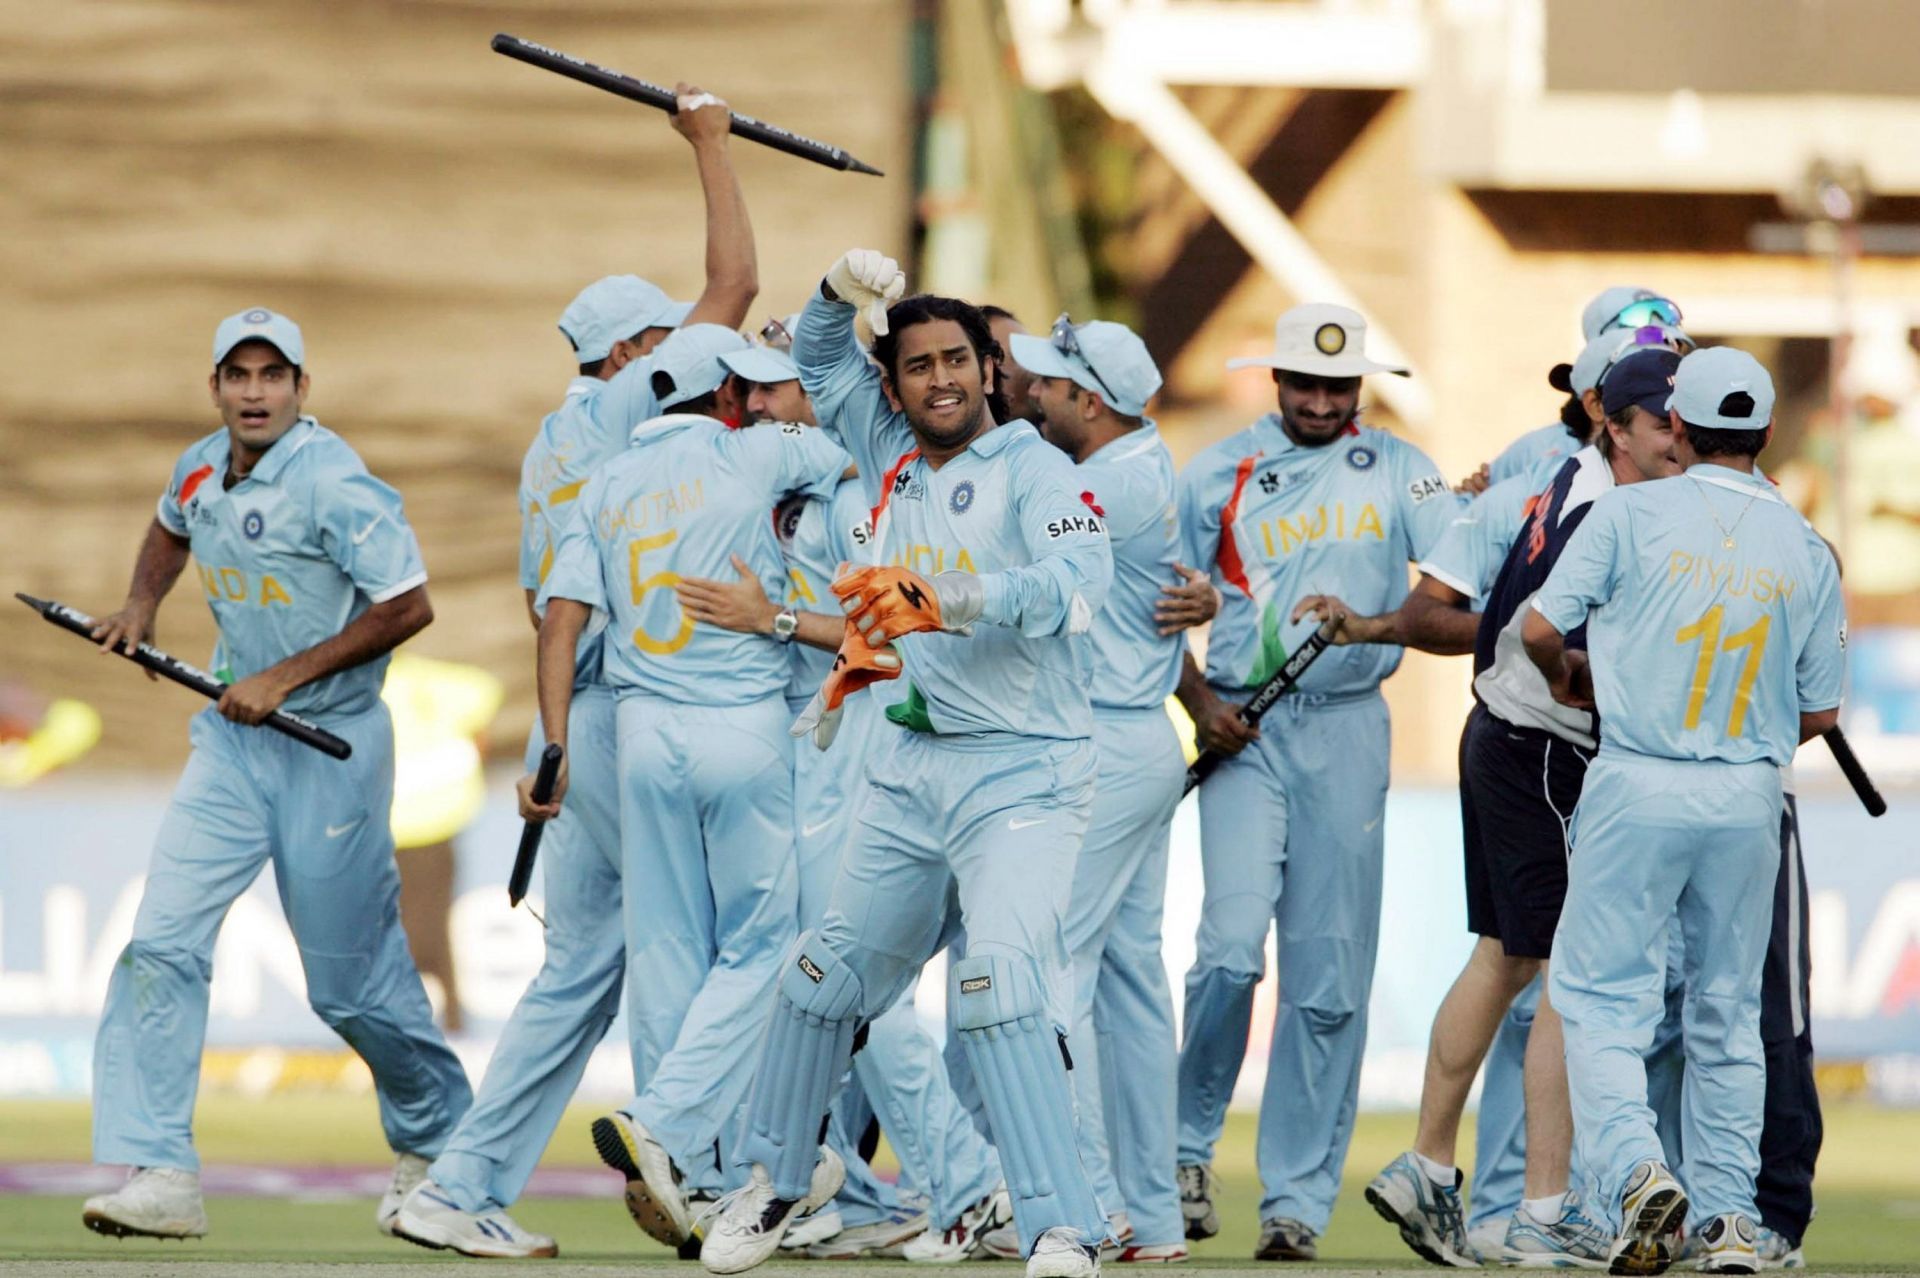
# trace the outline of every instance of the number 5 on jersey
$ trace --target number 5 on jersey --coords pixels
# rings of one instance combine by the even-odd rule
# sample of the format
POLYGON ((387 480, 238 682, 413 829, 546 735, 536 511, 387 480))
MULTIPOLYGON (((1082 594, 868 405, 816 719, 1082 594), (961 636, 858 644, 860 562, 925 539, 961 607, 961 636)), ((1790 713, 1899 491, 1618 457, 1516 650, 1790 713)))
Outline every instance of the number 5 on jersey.
MULTIPOLYGON (((641 558, 646 551, 664 548, 677 540, 677 529, 636 539, 629 543, 629 565, 632 604, 638 609, 649 591, 664 587, 672 597, 672 588, 682 579, 680 575, 670 571, 656 573, 643 579, 641 575, 641 558)), ((657 655, 671 654, 686 646, 694 633, 694 622, 681 611, 676 597, 674 602, 679 624, 678 630, 666 639, 655 638, 642 626, 636 626, 632 634, 632 642, 641 651, 657 655)))

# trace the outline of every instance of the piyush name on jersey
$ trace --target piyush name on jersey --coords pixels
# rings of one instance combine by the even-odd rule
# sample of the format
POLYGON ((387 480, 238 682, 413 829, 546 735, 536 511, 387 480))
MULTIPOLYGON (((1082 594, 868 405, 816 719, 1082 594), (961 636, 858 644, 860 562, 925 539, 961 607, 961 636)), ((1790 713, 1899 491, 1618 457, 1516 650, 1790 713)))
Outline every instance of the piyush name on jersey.
POLYGON ((618 533, 643 531, 671 521, 680 515, 701 508, 704 504, 704 480, 696 479, 692 482, 638 495, 619 507, 604 509, 598 514, 598 529, 602 540, 612 540, 618 533))
POLYGON ((1672 586, 1678 579, 1683 590, 1696 590, 1738 598, 1751 597, 1755 602, 1790 601, 1798 583, 1784 573, 1772 568, 1755 568, 1732 559, 1717 560, 1708 554, 1693 555, 1676 549, 1670 554, 1667 583, 1672 586))

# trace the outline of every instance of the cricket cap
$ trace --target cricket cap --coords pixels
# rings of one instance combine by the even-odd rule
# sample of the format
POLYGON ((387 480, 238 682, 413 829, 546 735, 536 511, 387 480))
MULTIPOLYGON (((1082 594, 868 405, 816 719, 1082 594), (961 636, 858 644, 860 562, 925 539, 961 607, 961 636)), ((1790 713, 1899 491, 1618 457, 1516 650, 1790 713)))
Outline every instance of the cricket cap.
POLYGON ((275 347, 289 363, 297 367, 304 366, 304 345, 301 330, 295 322, 281 314, 265 308, 254 307, 224 318, 216 328, 213 345, 213 365, 217 368, 236 347, 247 341, 264 341, 275 347))
POLYGON ((1733 431, 1756 431, 1766 429, 1772 419, 1776 393, 1769 373, 1752 355, 1733 347, 1724 346, 1695 350, 1680 362, 1666 407, 1678 413, 1683 422, 1693 426, 1733 431))
POLYGON ((746 380, 757 384, 768 385, 799 379, 799 371, 789 353, 761 345, 752 345, 743 349, 726 351, 718 357, 728 370, 746 380))
POLYGON ((712 392, 724 384, 729 371, 722 358, 726 354, 750 349, 746 339, 733 330, 717 324, 695 324, 678 330, 652 352, 652 387, 662 411, 712 392))
POLYGON ((1142 416, 1150 400, 1163 384, 1162 376, 1141 338, 1124 324, 1096 320, 1073 326, 1063 314, 1051 338, 1019 333, 1010 335, 1011 357, 1018 365, 1037 377, 1062 378, 1101 396, 1111 410, 1125 417, 1142 416))
POLYGON ((578 364, 594 364, 606 357, 616 342, 631 339, 649 327, 677 328, 694 307, 692 303, 676 302, 655 285, 633 274, 605 276, 580 291, 559 317, 558 327, 575 350, 578 364))
POLYGON ((1602 402, 1604 411, 1609 417, 1630 405, 1637 405, 1664 421, 1667 414, 1667 401, 1674 388, 1675 372, 1682 358, 1678 353, 1662 346, 1629 350, 1608 372, 1602 384, 1602 402))
POLYGON ((1290 308, 1276 321, 1274 350, 1263 355, 1228 360, 1227 368, 1262 367, 1328 377, 1343 377, 1382 373, 1410 376, 1407 367, 1382 364, 1365 356, 1366 321, 1359 313, 1347 307, 1325 303, 1309 303, 1290 308))
POLYGON ((1569 370, 1566 378, 1557 379, 1551 374, 1549 380, 1555 388, 1578 396, 1601 385, 1611 368, 1628 353, 1639 347, 1692 348, 1692 339, 1681 330, 1658 325, 1646 325, 1639 328, 1609 330, 1589 342, 1571 366, 1560 366, 1569 370))

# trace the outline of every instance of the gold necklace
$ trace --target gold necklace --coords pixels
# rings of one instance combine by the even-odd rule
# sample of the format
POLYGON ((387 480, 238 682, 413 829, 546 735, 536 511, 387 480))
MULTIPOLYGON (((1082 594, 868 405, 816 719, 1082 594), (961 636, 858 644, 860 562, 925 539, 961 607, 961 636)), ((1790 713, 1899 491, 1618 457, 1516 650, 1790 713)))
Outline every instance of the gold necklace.
POLYGON ((1705 485, 1699 478, 1689 475, 1696 487, 1697 492, 1723 538, 1723 548, 1730 550, 1734 549, 1736 545, 1734 534, 1760 494, 1758 489, 1754 490, 1731 528, 1722 523, 1713 504, 1706 494, 1705 485))

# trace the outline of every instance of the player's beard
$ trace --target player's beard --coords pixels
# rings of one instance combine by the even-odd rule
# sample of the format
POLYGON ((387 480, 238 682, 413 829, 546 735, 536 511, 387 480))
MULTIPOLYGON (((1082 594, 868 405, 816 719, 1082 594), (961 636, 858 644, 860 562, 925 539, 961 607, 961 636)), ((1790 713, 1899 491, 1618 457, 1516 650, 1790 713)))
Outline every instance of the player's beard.
POLYGON ((987 408, 985 396, 972 400, 972 411, 949 423, 931 424, 923 414, 908 413, 909 424, 917 438, 924 444, 943 451, 963 448, 987 426, 987 408))
POLYGON ((1322 419, 1301 419, 1289 414, 1282 414, 1287 434, 1298 443, 1307 447, 1319 447, 1328 445, 1353 426, 1359 414, 1357 406, 1341 418, 1330 423, 1322 419))

